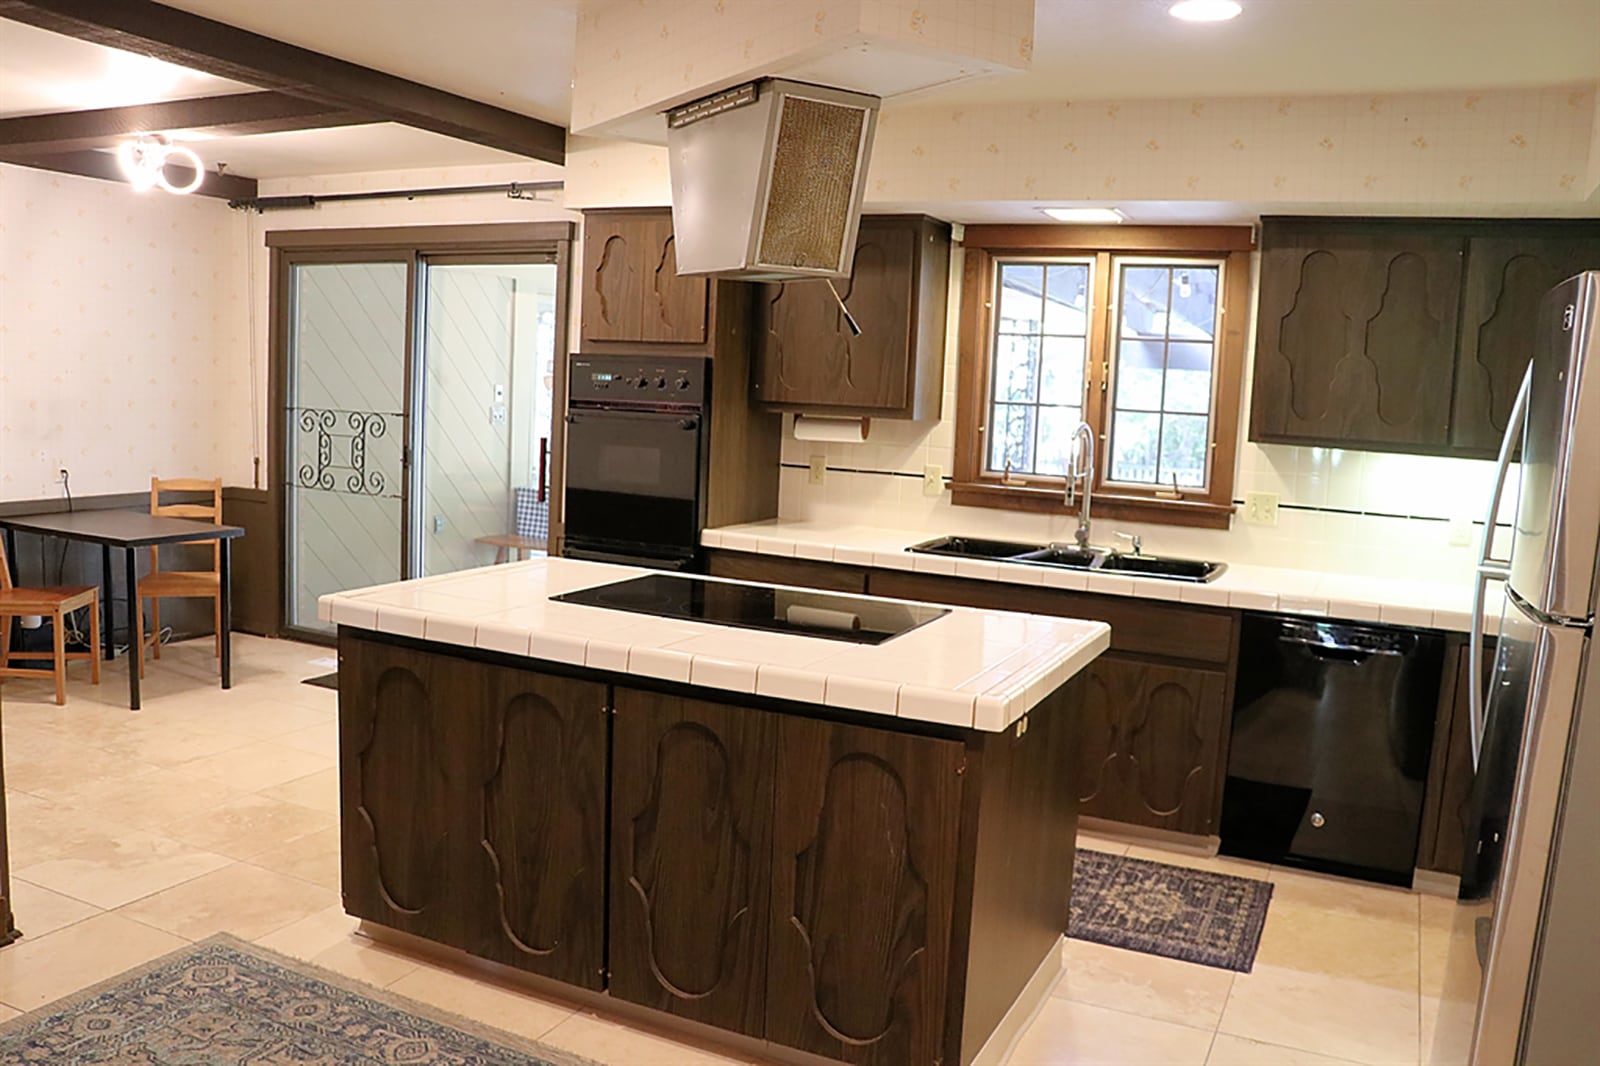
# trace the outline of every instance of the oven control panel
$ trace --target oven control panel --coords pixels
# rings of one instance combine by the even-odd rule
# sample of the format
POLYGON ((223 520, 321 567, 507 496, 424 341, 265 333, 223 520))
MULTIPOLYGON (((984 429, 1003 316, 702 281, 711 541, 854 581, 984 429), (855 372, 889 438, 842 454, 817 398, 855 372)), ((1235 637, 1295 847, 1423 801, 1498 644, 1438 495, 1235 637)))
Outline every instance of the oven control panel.
POLYGON ((704 406, 709 392, 709 360, 694 357, 618 355, 589 355, 578 353, 571 357, 569 384, 569 404, 611 404, 620 402, 704 406))

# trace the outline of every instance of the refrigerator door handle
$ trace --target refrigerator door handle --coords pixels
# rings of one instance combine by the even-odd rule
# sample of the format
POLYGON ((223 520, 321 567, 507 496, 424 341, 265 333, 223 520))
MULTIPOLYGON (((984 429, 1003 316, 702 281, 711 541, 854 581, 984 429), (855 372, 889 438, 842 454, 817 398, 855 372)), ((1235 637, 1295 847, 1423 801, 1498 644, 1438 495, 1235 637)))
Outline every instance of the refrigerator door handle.
POLYGON ((1476 575, 1469 636, 1468 654, 1469 736, 1473 770, 1478 770, 1484 733, 1486 694, 1483 685, 1483 645, 1487 637, 1485 630, 1485 613, 1487 588, 1492 581, 1505 579, 1506 573, 1498 573, 1481 566, 1476 575))
POLYGON ((1469 734, 1474 771, 1479 763, 1485 725, 1485 697, 1482 676, 1487 587, 1492 580, 1505 581, 1509 576, 1510 559, 1497 559, 1493 554, 1494 534, 1509 471, 1514 443, 1522 433, 1525 424, 1532 374, 1531 363, 1523 377, 1511 410, 1497 458, 1494 486, 1490 496, 1476 570, 1468 648, 1469 734))
POLYGON ((1497 456, 1495 477, 1486 515, 1484 532, 1480 545, 1478 564, 1480 569, 1487 567, 1503 571, 1509 569, 1510 559, 1498 559, 1493 555, 1494 533, 1510 468, 1512 451, 1525 426, 1532 375, 1531 362, 1523 376, 1507 421, 1507 426, 1497 456))

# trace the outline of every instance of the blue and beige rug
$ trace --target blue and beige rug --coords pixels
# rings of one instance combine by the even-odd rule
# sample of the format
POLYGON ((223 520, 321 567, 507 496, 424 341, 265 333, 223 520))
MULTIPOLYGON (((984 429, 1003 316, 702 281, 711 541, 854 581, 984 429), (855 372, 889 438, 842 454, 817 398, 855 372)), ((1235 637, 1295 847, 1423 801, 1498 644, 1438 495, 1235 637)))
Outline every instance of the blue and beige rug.
POLYGON ((351 1064, 428 1064, 432 1066, 594 1066, 586 1060, 397 997, 221 934, 0 1025, 0 1064, 7 1066, 125 1066, 347 1066, 351 1064))
POLYGON ((1251 971, 1272 892, 1271 883, 1079 848, 1075 860, 1068 937, 1246 973, 1251 971))

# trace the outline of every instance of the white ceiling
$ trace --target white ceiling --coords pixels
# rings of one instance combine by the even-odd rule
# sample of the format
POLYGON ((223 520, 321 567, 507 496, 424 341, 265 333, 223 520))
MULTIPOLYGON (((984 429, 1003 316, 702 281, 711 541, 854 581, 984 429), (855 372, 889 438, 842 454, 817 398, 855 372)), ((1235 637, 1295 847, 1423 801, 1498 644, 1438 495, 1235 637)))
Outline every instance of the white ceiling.
POLYGON ((8 116, 142 104, 175 99, 255 91, 255 87, 201 73, 144 56, 116 50, 0 18, 0 115, 8 116))
MULTIPOLYGON (((1600 81, 1600 0, 1243 0, 1245 13, 1231 23, 1186 25, 1165 15, 1169 0, 1037 0, 1034 66, 1027 74, 977 79, 902 97, 903 102, 1281 95, 1504 88, 1600 81)), ((162 0, 182 9, 564 126, 569 118, 577 0, 187 0, 162 0)), ((245 86, 0 20, 0 115, 114 105, 246 90, 245 86)), ((381 124, 337 130, 273 134, 218 140, 202 152, 240 174, 269 177, 511 161, 516 156, 399 126, 381 124)))
POLYGON ((1527 87, 1600 80, 1600 0, 1241 0, 1244 12, 1231 22, 1208 24, 1183 23, 1166 14, 1172 0, 1036 0, 1034 64, 1029 73, 931 89, 918 97, 961 102, 1339 94, 1527 87))
POLYGON ((160 0, 173 7, 487 103, 566 126, 568 122, 578 0, 266 0, 254 3, 237 0, 160 0))

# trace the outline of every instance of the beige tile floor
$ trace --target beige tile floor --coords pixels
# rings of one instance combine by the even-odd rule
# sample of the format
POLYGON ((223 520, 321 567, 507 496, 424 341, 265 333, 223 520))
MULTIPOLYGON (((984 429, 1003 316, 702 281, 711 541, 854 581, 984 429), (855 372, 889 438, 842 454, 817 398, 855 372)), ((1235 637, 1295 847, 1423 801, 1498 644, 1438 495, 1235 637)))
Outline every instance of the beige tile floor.
MULTIPOLYGON (((7 681, 3 717, 15 908, 24 939, 0 951, 0 1021, 221 930, 405 995, 605 1062, 643 1066, 744 1061, 609 1022, 565 1003, 494 985, 353 935, 355 923, 339 909, 334 693, 301 684, 328 649, 241 636, 235 639, 235 688, 219 690, 207 641, 172 646, 147 675, 144 710, 127 711, 125 669, 119 660, 96 689, 74 673, 67 706, 57 709, 44 682, 7 681)), ((1448 942, 1449 904, 1404 892, 1223 859, 1202 859, 1085 836, 1084 846, 1269 879, 1276 888, 1254 971, 1241 974, 1074 941, 1065 946, 1066 973, 1015 1049, 1012 1064, 1315 1066, 1419 1064, 1422 1025, 1439 993, 1438 961, 1448 942)))

